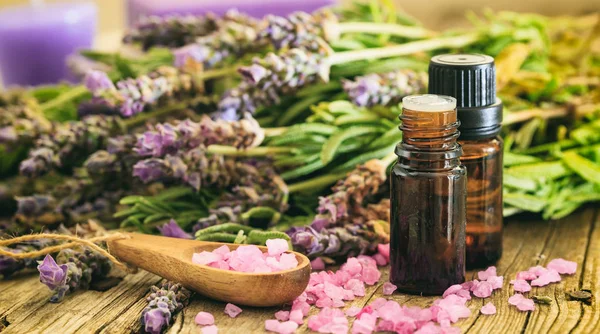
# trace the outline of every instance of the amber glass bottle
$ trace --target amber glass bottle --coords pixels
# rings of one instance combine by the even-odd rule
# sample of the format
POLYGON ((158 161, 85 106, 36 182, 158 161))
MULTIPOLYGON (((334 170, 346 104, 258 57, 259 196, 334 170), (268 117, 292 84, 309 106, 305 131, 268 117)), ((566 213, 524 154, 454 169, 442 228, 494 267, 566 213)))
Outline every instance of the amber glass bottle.
POLYGON ((501 129, 502 113, 502 103, 496 96, 494 58, 483 55, 459 54, 457 55, 441 55, 432 58, 429 70, 429 93, 450 95, 457 99, 458 118, 461 122, 459 142, 463 149, 462 163, 467 169, 468 180, 467 191, 466 262, 468 269, 488 266, 496 262, 502 255, 502 230, 503 226, 502 207, 502 167, 503 141, 498 135, 501 129))
POLYGON ((390 280, 401 291, 418 294, 442 294, 449 286, 465 281, 466 169, 460 164, 461 148, 457 142, 459 125, 455 108, 456 100, 452 97, 433 95, 418 95, 403 98, 402 122, 403 140, 397 145, 396 152, 398 160, 391 172, 391 219, 390 280))

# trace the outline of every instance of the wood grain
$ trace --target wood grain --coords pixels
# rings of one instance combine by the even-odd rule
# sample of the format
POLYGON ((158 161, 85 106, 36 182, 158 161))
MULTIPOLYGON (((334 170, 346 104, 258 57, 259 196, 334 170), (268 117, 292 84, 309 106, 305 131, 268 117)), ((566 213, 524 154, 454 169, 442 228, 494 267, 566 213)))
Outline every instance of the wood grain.
MULTIPOLYGON (((600 333, 600 311, 595 297, 590 305, 568 299, 565 293, 571 290, 588 289, 596 295, 600 288, 600 217, 597 210, 589 207, 563 220, 551 222, 535 221, 510 221, 506 224, 503 256, 497 265, 499 274, 505 275, 504 289, 495 291, 490 299, 474 299, 468 303, 473 316, 456 324, 465 333, 600 333), (554 300, 551 305, 536 305, 536 312, 520 312, 508 304, 507 299, 514 293, 509 282, 519 272, 537 264, 545 265, 551 259, 557 257, 577 261, 579 265, 576 275, 564 276, 562 282, 533 290, 530 295, 548 295, 554 300), (490 300, 497 308, 497 314, 492 316, 480 315, 479 308, 490 300)), ((149 287, 162 281, 157 275, 142 271, 134 275, 129 275, 118 285, 103 293, 94 291, 78 292, 69 296, 60 304, 49 304, 50 293, 32 274, 0 282, 0 333, 132 333, 140 331, 139 315, 145 306, 149 287)), ((243 307, 243 312, 235 319, 230 318, 224 313, 225 303, 211 300, 196 294, 185 309, 176 316, 168 333, 173 334, 188 333, 200 333, 194 322, 195 315, 202 310, 213 314, 220 333, 263 333, 265 320, 274 318, 274 313, 282 308, 261 308, 243 307)), ((362 307, 382 296, 382 285, 388 278, 387 268, 383 268, 381 281, 376 285, 367 288, 366 296, 347 303, 346 309, 353 305, 362 307)), ((428 307, 437 297, 424 297, 401 294, 384 297, 395 300, 404 305, 428 307)), ((297 333, 308 332, 306 322, 297 333)), ((476 271, 467 273, 469 278, 476 278, 476 271)), ((318 309, 312 308, 311 314, 317 313, 318 309)), ((248 293, 242 289, 238 293, 248 293)))

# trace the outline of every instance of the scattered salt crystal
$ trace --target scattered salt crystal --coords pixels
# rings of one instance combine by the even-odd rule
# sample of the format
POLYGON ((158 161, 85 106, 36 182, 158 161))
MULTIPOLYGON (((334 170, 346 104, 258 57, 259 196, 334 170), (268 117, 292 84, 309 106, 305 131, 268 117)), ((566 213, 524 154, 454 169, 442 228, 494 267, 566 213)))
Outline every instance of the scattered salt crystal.
POLYGON ((533 311, 535 308, 534 301, 531 299, 526 298, 521 294, 515 294, 508 299, 509 304, 516 306, 520 311, 533 311))
POLYGON ((446 289, 446 290, 443 294, 443 298, 447 297, 448 295, 455 294, 459 291, 463 289, 463 286, 460 284, 455 284, 446 289))
POLYGON ((572 261, 568 261, 561 258, 551 260, 548 264, 546 268, 551 269, 556 271, 560 274, 573 274, 576 272, 577 268, 577 263, 572 261))
POLYGON ((536 279, 531 282, 531 286, 543 286, 547 285, 551 283, 555 283, 561 281, 561 279, 560 275, 556 270, 552 269, 550 269, 543 273, 536 279))
POLYGON ((513 286, 514 291, 519 292, 526 292, 531 291, 531 287, 527 281, 523 279, 517 279, 515 280, 511 280, 510 282, 513 286))
POLYGON ((497 276, 497 271, 495 266, 491 266, 484 271, 479 271, 478 274, 478 278, 483 281, 488 279, 489 277, 493 276, 497 276))
POLYGON ((321 270, 325 269, 325 264, 323 260, 319 257, 311 261, 311 264, 312 270, 321 270))
POLYGON ((517 280, 524 280, 529 281, 533 280, 537 278, 537 276, 535 273, 528 271, 522 271, 518 273, 517 274, 516 276, 517 280))
POLYGON ((289 334, 294 333, 298 328, 298 324, 295 322, 291 321, 287 321, 279 324, 277 329, 278 330, 274 331, 280 334, 289 334))
POLYGON ((298 266, 298 262, 295 255, 291 253, 286 253, 281 255, 280 260, 280 264, 284 271, 285 270, 294 268, 298 266))
POLYGON ((230 303, 226 304, 224 312, 232 318, 234 318, 238 316, 242 311, 242 309, 235 305, 230 303))
POLYGON ((209 326, 206 326, 201 328, 201 333, 204 334, 216 334, 218 333, 218 329, 217 326, 213 325, 209 326))
POLYGON ((487 304, 482 307, 481 306, 480 312, 485 315, 491 315, 496 314, 496 307, 490 302, 487 303, 487 304))
POLYGON ((394 291, 398 290, 397 289, 397 286, 389 282, 385 282, 383 285, 383 295, 392 295, 394 291))
POLYGON ((456 293, 456 295, 463 298, 467 300, 471 300, 471 295, 470 291, 466 289, 462 289, 456 293))
POLYGON ((270 319, 265 321, 265 330, 268 331, 277 332, 279 327, 280 322, 276 320, 270 319))
POLYGON ((470 291, 474 283, 473 281, 467 281, 461 284, 462 288, 470 291))
POLYGON ((192 262, 196 264, 203 265, 208 265, 212 263, 216 262, 222 259, 222 256, 211 252, 203 251, 200 253, 194 253, 192 257, 192 262))
POLYGON ((212 251, 212 253, 222 255, 220 256, 225 256, 226 254, 230 253, 230 250, 228 246, 226 245, 222 245, 222 246, 212 251))
POLYGON ((350 279, 344 284, 344 288, 347 289, 351 290, 354 294, 356 296, 361 297, 365 295, 365 289, 364 282, 361 281, 357 279, 350 279))
POLYGON ((289 320, 290 312, 288 311, 284 311, 282 310, 275 313, 275 318, 280 321, 285 321, 289 320))
POLYGON ((352 276, 353 276, 360 273, 362 269, 362 266, 358 259, 354 257, 350 258, 348 258, 346 264, 342 265, 340 269, 347 272, 352 276))
POLYGON ((375 310, 376 310, 380 308, 381 307, 386 304, 387 300, 384 298, 381 297, 376 299, 369 305, 375 310))
POLYGON ((214 319, 213 315, 207 312, 200 312, 196 315, 195 319, 195 323, 199 325, 213 325, 214 323, 214 319))
POLYGON ((270 239, 266 241, 266 245, 268 249, 268 254, 272 256, 275 256, 280 255, 285 252, 289 250, 289 246, 287 241, 283 239, 270 239))
POLYGON ((378 244, 377 248, 379 253, 380 254, 384 256, 388 261, 389 263, 390 251, 390 244, 388 243, 386 244, 378 244))
POLYGON ((384 266, 388 264, 388 261, 382 254, 378 253, 372 256, 373 258, 376 262, 378 266, 384 266))
POLYGON ((490 276, 487 278, 487 282, 491 284, 491 285, 494 290, 498 289, 501 289, 503 285, 503 276, 490 276))
POLYGON ((354 317, 362 310, 360 307, 354 306, 352 306, 346 310, 345 313, 345 314, 350 317, 354 317))
POLYGON ((377 268, 376 266, 372 267, 371 266, 367 267, 363 267, 362 276, 363 281, 368 285, 374 285, 379 279, 381 275, 381 273, 377 268))
POLYGON ((475 284, 473 290, 473 295, 480 298, 486 298, 491 296, 492 295, 493 287, 491 283, 486 281, 480 281, 475 284))
POLYGON ((533 267, 529 268, 528 272, 535 274, 537 278, 538 277, 542 275, 542 274, 547 272, 547 269, 543 267, 538 265, 538 266, 533 267))
POLYGON ((304 316, 301 309, 295 309, 297 310, 292 310, 289 314, 289 321, 292 321, 298 324, 299 325, 303 324, 303 318, 304 316))

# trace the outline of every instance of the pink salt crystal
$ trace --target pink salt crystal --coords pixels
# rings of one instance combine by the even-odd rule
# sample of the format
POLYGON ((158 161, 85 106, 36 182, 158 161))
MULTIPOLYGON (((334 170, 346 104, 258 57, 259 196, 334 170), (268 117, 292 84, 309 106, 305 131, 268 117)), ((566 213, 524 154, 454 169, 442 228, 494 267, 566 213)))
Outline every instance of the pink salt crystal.
POLYGON ((503 285, 503 276, 490 276, 487 278, 487 282, 490 283, 493 289, 501 289, 503 285))
POLYGON ((556 271, 560 274, 573 274, 576 272, 577 268, 577 263, 572 261, 568 261, 561 258, 551 260, 548 264, 546 268, 551 269, 556 271))
POLYGON ((333 301, 331 298, 327 297, 323 297, 321 298, 320 298, 316 301, 315 306, 317 306, 319 308, 332 307, 333 305, 333 301))
POLYGON ((486 281, 480 281, 474 285, 473 294, 477 297, 482 298, 486 298, 491 296, 492 294, 493 288, 492 284, 486 281))
POLYGON ((302 311, 303 315, 303 316, 307 316, 309 314, 310 308, 310 304, 309 304, 305 301, 301 301, 297 302, 293 302, 295 303, 292 305, 292 310, 294 310, 298 309, 302 311))
POLYGON ((447 297, 448 295, 455 294, 459 291, 463 289, 462 285, 458 284, 455 284, 446 289, 444 293, 443 294, 443 298, 447 297))
POLYGON ((232 318, 234 318, 238 316, 242 311, 242 309, 235 305, 230 303, 226 304, 224 312, 232 318))
POLYGON ((294 310, 289 313, 289 321, 292 321, 300 325, 303 324, 303 315, 302 310, 298 309, 294 310))
POLYGON ((381 297, 376 299, 369 305, 375 310, 376 310, 380 308, 381 307, 386 304, 387 300, 384 298, 381 297))
POLYGON ((493 276, 497 276, 497 271, 495 266, 490 266, 484 271, 480 271, 478 272, 478 276, 479 280, 486 280, 490 277, 493 276))
POLYGON ((390 244, 388 243, 386 244, 378 244, 377 248, 379 253, 382 254, 389 262, 390 252, 390 244))
POLYGON ((214 253, 220 255, 224 257, 225 255, 230 253, 230 250, 228 246, 226 245, 222 245, 222 246, 212 251, 212 253, 214 253))
POLYGON ((287 241, 283 239, 270 239, 266 241, 266 245, 268 249, 268 254, 272 256, 275 256, 280 255, 285 252, 289 250, 289 246, 287 241))
POLYGON ((496 314, 496 307, 491 303, 493 302, 488 302, 487 304, 482 307, 481 306, 480 312, 485 315, 491 315, 496 314))
POLYGON ((462 288, 467 290, 471 290, 472 287, 474 283, 473 281, 467 281, 461 284, 462 288))
POLYGON ((527 281, 523 279, 518 279, 514 280, 511 280, 510 284, 514 285, 513 286, 514 291, 519 292, 526 292, 531 291, 531 287, 527 281))
POLYGON ((462 289, 457 292, 456 295, 463 298, 467 300, 472 300, 470 291, 466 289, 462 289))
POLYGON ((311 264, 312 270, 321 270, 325 269, 325 264, 323 260, 319 257, 311 261, 311 264))
POLYGON ((372 256, 373 258, 376 262, 378 266, 384 266, 388 264, 388 261, 382 254, 378 253, 372 256))
POLYGON ((291 321, 287 321, 285 322, 279 323, 276 332, 280 334, 289 334, 294 333, 298 328, 298 324, 295 322, 291 321))
POLYGON ((403 314, 402 310, 400 306, 397 302, 393 301, 387 301, 382 307, 378 308, 376 314, 375 312, 373 313, 382 319, 387 320, 398 320, 403 314))
POLYGON ((288 311, 284 311, 282 310, 275 313, 275 318, 280 321, 285 321, 289 320, 290 312, 288 311))
POLYGON ((354 321, 352 330, 352 334, 371 334, 375 328, 377 319, 376 317, 367 313, 363 313, 359 319, 354 321))
POLYGON ((533 311, 535 308, 534 301, 531 299, 526 298, 521 294, 515 294, 508 299, 509 304, 516 306, 520 311, 533 311))
POLYGON ((343 300, 350 301, 355 299, 355 296, 352 290, 343 289, 343 300))
POLYGON ((441 334, 441 329, 433 322, 428 322, 415 332, 413 333, 416 334, 441 334))
POLYGON ((201 333, 204 334, 216 334, 218 333, 218 329, 217 326, 213 325, 209 326, 206 326, 201 328, 201 333))
POLYGON ((380 320, 375 330, 378 332, 394 332, 394 327, 395 325, 393 321, 385 320, 380 320))
POLYGON ((364 283, 357 279, 350 279, 344 284, 344 288, 350 290, 354 293, 355 296, 361 297, 365 295, 365 288, 364 283))
POLYGON ((294 268, 298 266, 298 262, 295 255, 291 253, 285 253, 281 255, 280 260, 280 264, 284 271, 285 270, 294 268))
POLYGON ((200 253, 194 253, 192 257, 192 262, 199 265, 208 265, 212 263, 216 262, 222 259, 221 255, 212 253, 212 252, 203 251, 200 253))
POLYGON ((529 268, 528 272, 535 274, 537 278, 538 277, 544 273, 547 272, 547 269, 543 267, 538 265, 538 266, 533 267, 529 268))
POLYGON ((213 315, 207 312, 200 312, 196 315, 195 319, 195 323, 199 325, 213 325, 214 323, 214 319, 213 315))
POLYGON ((546 272, 542 274, 536 279, 531 282, 531 286, 543 286, 547 285, 551 283, 555 283, 561 281, 561 278, 559 274, 556 270, 552 269, 551 269, 546 271, 546 272))
POLYGON ((341 266, 341 268, 340 269, 347 272, 351 275, 355 275, 360 273, 362 269, 362 265, 360 263, 357 258, 351 257, 353 258, 348 258, 345 264, 341 266))
POLYGON ((375 267, 364 267, 362 273, 362 280, 368 285, 372 285, 376 283, 379 279, 381 275, 380 271, 375 267))
MULTIPOLYGON (((476 279, 472 280, 474 281, 470 281, 469 287, 470 291, 472 291, 476 288, 480 281, 476 279)), ((462 284, 468 283, 466 282, 462 284)))
POLYGON ((385 282, 383 285, 383 295, 392 295, 394 291, 398 290, 397 289, 397 286, 389 282, 385 282))
POLYGON ((361 311, 355 316, 359 317, 364 313, 368 313, 370 314, 374 312, 373 307, 369 305, 361 309, 361 311))
POLYGON ((279 321, 271 319, 265 321, 265 330, 275 332, 277 332, 279 327, 279 321))
POLYGON ((332 305, 333 307, 337 308, 344 307, 345 305, 344 301, 343 300, 335 299, 334 298, 332 305))
POLYGON ((537 276, 535 273, 528 271, 520 271, 522 272, 518 272, 516 276, 517 280, 525 280, 529 281, 533 280, 537 278, 537 276))
POLYGON ((345 314, 350 317, 354 317, 362 310, 360 307, 354 306, 352 306, 346 310, 345 313, 345 314))
POLYGON ((328 282, 324 282, 324 291, 327 296, 332 299, 339 299, 339 300, 343 299, 343 288, 328 282))

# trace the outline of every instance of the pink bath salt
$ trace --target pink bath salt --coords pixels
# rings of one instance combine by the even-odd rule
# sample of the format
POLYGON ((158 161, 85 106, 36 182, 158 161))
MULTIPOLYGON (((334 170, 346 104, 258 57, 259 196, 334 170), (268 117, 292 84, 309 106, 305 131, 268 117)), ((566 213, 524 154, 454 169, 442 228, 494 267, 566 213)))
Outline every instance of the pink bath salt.
POLYGON ((280 321, 285 321, 289 320, 290 312, 288 311, 284 311, 282 310, 275 313, 275 318, 280 321))
POLYGON ((392 295, 394 291, 398 290, 397 289, 397 286, 389 282, 385 282, 383 285, 383 295, 392 295))
POLYGON ((353 317, 357 316, 362 309, 362 308, 356 306, 352 306, 345 311, 346 316, 353 317))
POLYGON ((519 271, 516 276, 517 280, 524 280, 529 281, 534 280, 538 277, 537 276, 535 273, 528 271, 519 271))
POLYGON ((376 310, 383 306, 387 303, 387 300, 384 298, 381 297, 376 299, 369 305, 374 309, 372 310, 376 310))
POLYGON ((371 256, 363 255, 359 255, 357 258, 363 267, 368 266, 376 267, 377 263, 376 262, 371 256))
POLYGON ((551 260, 548 264, 546 268, 551 269, 556 271, 560 274, 573 274, 576 272, 577 268, 577 263, 572 261, 568 261, 561 258, 551 260))
POLYGON ((377 331, 375 332, 394 332, 394 329, 395 325, 393 321, 385 320, 380 320, 377 325, 375 330, 377 331))
POLYGON ((463 286, 460 284, 455 284, 446 289, 443 294, 443 298, 447 297, 448 295, 455 294, 461 290, 463 290, 463 286))
POLYGON ((476 297, 483 298, 487 298, 491 296, 492 294, 493 288, 492 284, 486 281, 480 281, 474 285, 473 293, 476 297))
POLYGON ((531 282, 531 286, 543 286, 547 285, 551 283, 555 283, 561 281, 561 279, 560 275, 556 270, 552 269, 551 269, 546 271, 546 272, 542 274, 536 279, 531 282))
POLYGON ((218 330, 217 326, 213 325, 209 326, 206 326, 201 328, 201 333, 204 334, 218 334, 218 330))
POLYGON ((276 320, 270 319, 265 321, 265 330, 268 331, 276 332, 278 331, 280 322, 276 320))
POLYGON ((538 265, 538 266, 533 267, 529 268, 528 272, 535 274, 537 278, 538 277, 547 272, 549 270, 543 267, 538 265))
POLYGON ((355 296, 352 290, 343 289, 343 300, 347 301, 354 300, 355 298, 355 296))
POLYGON ((521 294, 515 294, 508 299, 508 303, 515 306, 521 311, 533 311, 535 308, 534 301, 531 299, 526 298, 521 294))
POLYGON ((214 323, 214 319, 213 315, 207 312, 199 312, 195 317, 195 323, 199 325, 205 326, 206 325, 213 325, 214 323))
POLYGON ((474 284, 474 282, 472 281, 467 281, 461 284, 461 285, 463 289, 468 290, 470 291, 472 287, 474 284))
POLYGON ((344 284, 344 288, 350 290, 354 293, 355 296, 360 297, 364 296, 365 294, 365 286, 363 282, 357 279, 350 279, 344 284))
POLYGON ((456 294, 458 296, 465 299, 466 300, 470 300, 472 299, 470 290, 465 289, 461 289, 463 290, 459 290, 456 294))
POLYGON ((375 267, 364 267, 362 273, 362 279, 366 285, 373 285, 377 282, 378 282, 381 275, 381 272, 375 267))
POLYGON ((394 331, 398 333, 413 333, 417 328, 417 326, 413 319, 407 318, 409 317, 400 316, 399 318, 395 320, 394 327, 394 331))
POLYGON ((303 316, 307 316, 309 313, 310 309, 310 305, 308 302, 304 301, 294 301, 294 302, 292 306, 292 310, 297 310, 297 309, 302 311, 303 316))
MULTIPOLYGON (((475 287, 476 288, 480 281, 476 279, 472 280, 474 281, 470 281, 469 287, 470 291, 474 291, 475 287)), ((462 284, 468 283, 466 282, 462 284)))
POLYGON ((298 324, 299 325, 303 324, 303 318, 304 316, 301 309, 297 309, 292 311, 289 314, 289 321, 292 321, 298 324))
POLYGON ((294 268, 298 266, 298 262, 295 255, 292 253, 285 253, 281 255, 280 260, 280 264, 284 271, 285 270, 286 270, 294 268))
POLYGON ((280 323, 279 324, 277 329, 278 330, 274 331, 280 334, 290 334, 295 332, 298 328, 299 327, 297 323, 292 321, 288 321, 280 323))
POLYGON ((469 308, 465 306, 466 302, 465 299, 455 295, 450 295, 443 299, 439 299, 435 300, 431 308, 433 318, 439 323, 449 322, 453 323, 458 321, 461 318, 466 318, 470 316, 471 312, 469 308))
POLYGON ((200 253, 194 253, 192 257, 192 262, 196 264, 203 265, 208 265, 212 263, 216 262, 222 259, 222 256, 211 252, 203 251, 200 253))
POLYGON ((311 268, 316 271, 325 269, 325 264, 323 260, 319 257, 311 261, 311 268))
POLYGON ((416 331, 414 334, 441 334, 441 328, 438 326, 433 322, 428 322, 416 331))
POLYGON ((251 262, 256 259, 261 258, 262 258, 263 254, 259 247, 255 245, 242 245, 244 246, 240 246, 234 251, 239 257, 240 258, 246 260, 247 262, 251 262))
POLYGON ((378 253, 383 255, 387 260, 389 263, 390 251, 390 244, 388 243, 386 244, 378 244, 377 249, 378 249, 378 253))
POLYGON ((348 272, 349 274, 353 276, 359 274, 362 270, 362 266, 360 262, 359 262, 357 258, 351 257, 353 258, 348 258, 345 264, 341 266, 341 270, 348 272))
POLYGON ((320 298, 316 301, 315 306, 319 308, 332 307, 333 305, 333 301, 331 298, 327 297, 324 297, 320 298))
POLYGON ((330 298, 334 300, 342 300, 344 295, 343 291, 344 289, 331 283, 325 281, 324 286, 324 291, 326 295, 330 298))
POLYGON ((493 276, 497 276, 497 271, 495 266, 491 266, 484 271, 479 271, 478 274, 478 278, 483 281, 488 279, 489 277, 493 276))
POLYGON ((399 319, 404 316, 402 309, 398 303, 394 301, 387 301, 384 305, 377 309, 376 315, 380 318, 386 320, 390 320, 395 321, 399 319))
POLYGON ((365 313, 372 314, 374 311, 372 306, 368 305, 368 306, 363 307, 360 312, 356 315, 356 317, 360 317, 361 314, 365 313))
POLYGON ((346 317, 342 311, 338 309, 334 309, 326 307, 324 308, 316 315, 309 317, 308 322, 308 328, 314 331, 325 333, 332 332, 332 330, 338 331, 343 329, 345 325, 346 333, 347 331, 348 322, 346 317))
POLYGON ((531 291, 531 287, 527 281, 523 279, 517 279, 515 280, 511 280, 510 282, 513 286, 514 291, 519 292, 527 292, 531 291))
POLYGON ((235 305, 230 303, 226 304, 224 312, 232 318, 234 318, 238 316, 242 311, 242 309, 235 305))
POLYGON ((503 281, 503 276, 490 276, 487 278, 487 282, 491 284, 491 285, 494 290, 502 288, 504 280, 503 281))
POLYGON ((403 309, 403 313, 407 316, 413 319, 417 322, 423 324, 433 319, 433 314, 431 309, 429 308, 422 309, 419 307, 414 306, 412 307, 404 307, 403 309))
POLYGON ((223 257, 225 257, 225 255, 230 253, 230 250, 228 246, 227 245, 223 245, 219 247, 212 251, 212 253, 220 255, 223 257))
POLYGON ((215 268, 225 270, 230 270, 230 266, 228 265, 226 261, 220 260, 219 261, 209 264, 209 266, 215 268))
POLYGON ((378 266, 384 266, 388 264, 388 261, 382 254, 378 253, 372 256, 373 258, 376 262, 378 266))
POLYGON ((375 329, 376 318, 375 317, 373 322, 367 316, 371 316, 368 314, 364 314, 365 317, 355 320, 352 327, 352 334, 372 334, 375 329))
POLYGON ((268 249, 268 254, 271 256, 277 256, 289 250, 289 246, 287 241, 283 239, 270 239, 266 241, 266 245, 268 249))
POLYGON ((487 304, 482 307, 481 308, 480 310, 481 314, 487 315, 491 315, 496 314, 496 307, 491 303, 493 302, 488 302, 487 304))

